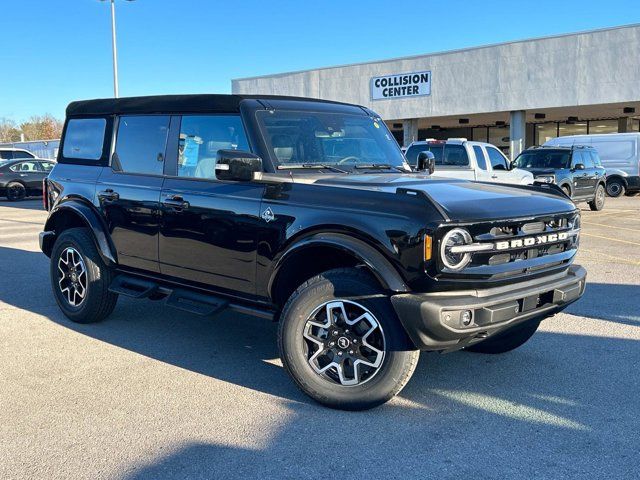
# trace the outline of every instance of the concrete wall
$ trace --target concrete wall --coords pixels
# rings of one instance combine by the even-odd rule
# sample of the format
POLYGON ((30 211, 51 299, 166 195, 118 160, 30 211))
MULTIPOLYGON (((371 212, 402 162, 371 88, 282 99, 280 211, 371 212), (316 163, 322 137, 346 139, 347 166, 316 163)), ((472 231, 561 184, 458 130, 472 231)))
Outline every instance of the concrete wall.
POLYGON ((590 105, 640 100, 640 25, 624 27, 482 47, 400 59, 252 78, 232 80, 232 93, 262 93, 314 97, 348 102, 369 106, 385 119, 397 119, 533 109, 537 108, 590 105), (426 70, 432 70, 432 96, 370 101, 370 78, 376 76, 426 70))

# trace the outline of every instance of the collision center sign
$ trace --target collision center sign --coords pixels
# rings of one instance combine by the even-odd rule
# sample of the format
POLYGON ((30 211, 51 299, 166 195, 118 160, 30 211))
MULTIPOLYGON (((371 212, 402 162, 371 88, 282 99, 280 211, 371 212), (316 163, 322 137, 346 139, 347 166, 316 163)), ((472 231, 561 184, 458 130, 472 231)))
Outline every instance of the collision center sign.
POLYGON ((379 77, 373 77, 370 84, 371 94, 371 99, 374 100, 388 99, 418 96, 430 95, 431 91, 431 71, 418 72, 386 75, 379 77))

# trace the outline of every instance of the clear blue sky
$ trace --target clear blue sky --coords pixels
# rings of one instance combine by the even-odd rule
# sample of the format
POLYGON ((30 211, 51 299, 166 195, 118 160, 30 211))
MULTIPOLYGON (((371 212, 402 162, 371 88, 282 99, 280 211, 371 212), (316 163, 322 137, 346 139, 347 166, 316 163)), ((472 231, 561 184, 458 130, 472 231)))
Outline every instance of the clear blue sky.
MULTIPOLYGON (((259 75, 432 52, 640 22, 640 0, 538 0, 534 1, 498 0, 469 1, 336 0, 314 1, 246 0, 116 0, 121 96, 175 93, 229 93, 231 79, 259 75)), ((2 0, 0 35, 0 117, 9 117, 19 121, 31 115, 49 113, 63 118, 65 105, 71 100, 112 96, 112 82, 109 4, 94 0, 2 0)))

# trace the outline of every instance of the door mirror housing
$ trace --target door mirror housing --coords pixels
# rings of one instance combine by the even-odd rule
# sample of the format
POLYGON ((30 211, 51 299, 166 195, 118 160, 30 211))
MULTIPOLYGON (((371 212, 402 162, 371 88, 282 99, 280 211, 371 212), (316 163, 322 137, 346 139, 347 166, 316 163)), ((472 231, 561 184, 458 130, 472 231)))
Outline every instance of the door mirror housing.
POLYGON ((585 165, 582 163, 579 163, 575 164, 573 169, 576 170, 583 170, 585 169, 585 165))
POLYGON ((417 160, 416 171, 423 172, 428 172, 429 174, 433 174, 435 170, 435 157, 433 153, 429 151, 421 151, 418 155, 417 160))
POLYGON ((262 163, 262 159, 258 156, 250 152, 235 150, 219 150, 217 153, 217 159, 215 167, 215 175, 217 179, 235 181, 253 181, 255 172, 262 172, 263 167, 262 163))

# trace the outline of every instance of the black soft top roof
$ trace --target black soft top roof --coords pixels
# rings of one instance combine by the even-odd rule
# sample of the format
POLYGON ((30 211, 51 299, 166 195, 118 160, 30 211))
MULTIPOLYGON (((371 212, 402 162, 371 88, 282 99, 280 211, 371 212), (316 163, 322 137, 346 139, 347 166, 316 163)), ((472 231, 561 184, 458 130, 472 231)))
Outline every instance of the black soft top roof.
POLYGON ((267 109, 271 104, 290 104, 296 102, 322 104, 330 104, 359 110, 360 114, 365 113, 361 108, 352 105, 324 100, 298 97, 258 95, 210 94, 191 94, 187 95, 170 95, 99 99, 76 101, 69 104, 66 110, 67 116, 143 113, 173 113, 238 112, 242 101, 250 99, 261 101, 267 109))

